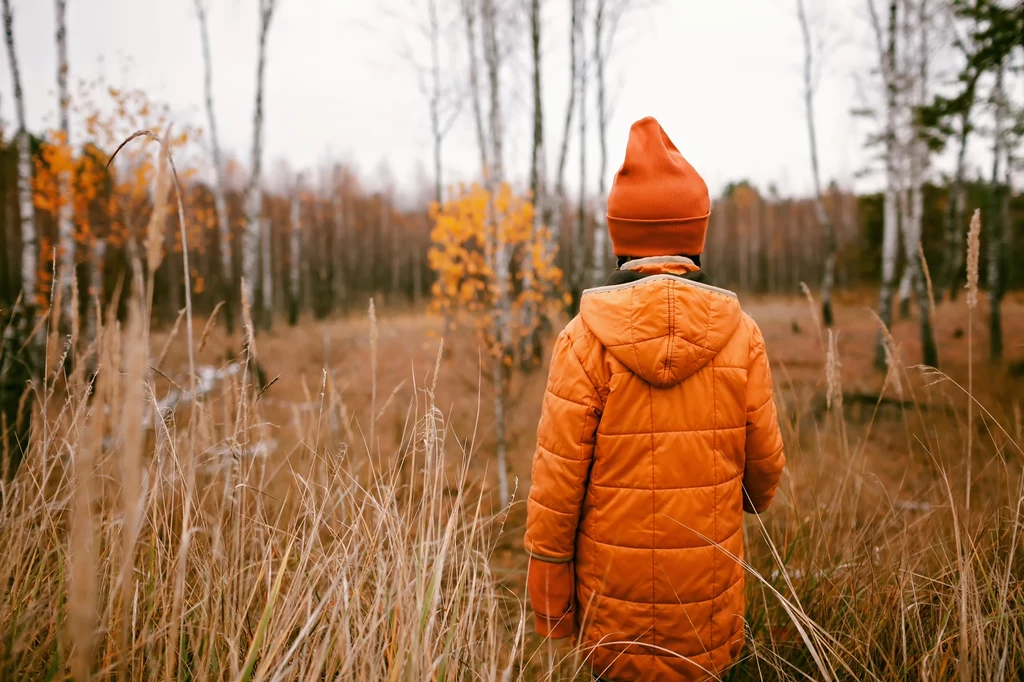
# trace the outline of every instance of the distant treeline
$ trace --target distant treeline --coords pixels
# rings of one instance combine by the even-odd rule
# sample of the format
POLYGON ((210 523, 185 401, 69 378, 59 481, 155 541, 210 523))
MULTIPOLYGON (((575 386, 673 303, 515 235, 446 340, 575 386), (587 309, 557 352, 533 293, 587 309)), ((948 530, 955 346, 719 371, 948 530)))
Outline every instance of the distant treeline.
MULTIPOLYGON (((283 193, 264 192, 264 209, 272 240, 269 272, 275 315, 308 314, 321 317, 363 308, 371 295, 384 307, 424 306, 433 277, 426 261, 431 229, 429 204, 400 209, 391 193, 367 190, 347 167, 336 166, 314 183, 283 193), (298 216, 300 272, 298 291, 291 287, 292 238, 298 216)), ((746 293, 796 294, 804 281, 814 290, 821 279, 827 247, 810 198, 783 198, 742 183, 732 185, 714 203, 703 263, 714 283, 746 293)), ((241 242, 244 225, 244 190, 227 191, 231 243, 220 244, 211 189, 202 183, 189 180, 184 188, 194 306, 198 312, 210 312, 220 300, 238 301, 238 282, 226 282, 221 273, 220 252, 230 247, 236 273, 241 271, 241 242)), ((856 196, 832 187, 825 195, 825 205, 836 230, 838 248, 836 279, 839 290, 879 284, 880 279, 884 197, 880 194, 856 196)), ((9 312, 20 291, 20 240, 15 147, 7 142, 0 147, 0 241, 0 308, 9 312)), ((138 233, 106 243, 98 279, 91 271, 98 263, 82 248, 77 270, 83 316, 93 295, 105 300, 131 281, 132 254, 141 248, 146 220, 139 219, 138 233)), ((949 188, 926 185, 922 245, 939 296, 951 283, 939 281, 948 255, 949 188)), ((181 242, 176 213, 170 213, 164 234, 166 255, 156 273, 155 314, 165 320, 174 318, 184 302, 181 242)), ((57 237, 57 217, 37 207, 40 298, 46 300, 53 279, 52 260, 57 237)), ((1020 263, 1024 257, 1024 194, 1011 196, 1009 229, 1006 234, 1007 263, 1020 263)), ((590 213, 584 243, 573 243, 574 230, 563 230, 558 261, 566 273, 574 262, 589 263, 593 230, 601 223, 590 213), (587 257, 575 260, 573 250, 583 248, 587 257)), ((991 200, 988 182, 969 183, 967 208, 982 208, 983 220, 991 200)), ((1024 288, 1024 268, 1010 267, 1005 274, 1009 288, 1024 288)), ((93 238, 107 233, 98 220, 106 213, 95 211, 88 229, 93 238)), ((563 205, 564 225, 576 220, 577 205, 563 205)), ((102 191, 93 200, 105 201, 102 191)))

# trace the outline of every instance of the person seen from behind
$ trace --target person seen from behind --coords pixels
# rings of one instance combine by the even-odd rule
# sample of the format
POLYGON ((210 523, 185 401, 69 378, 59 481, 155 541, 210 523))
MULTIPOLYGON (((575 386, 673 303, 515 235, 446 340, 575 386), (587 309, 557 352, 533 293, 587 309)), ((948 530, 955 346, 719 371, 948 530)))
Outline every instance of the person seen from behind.
POLYGON ((584 292, 578 314, 556 338, 538 430, 524 544, 531 558, 527 584, 539 634, 556 639, 576 635, 591 675, 602 680, 699 680, 720 678, 742 649, 744 628, 743 513, 764 513, 776 495, 785 462, 765 344, 757 324, 742 311, 735 293, 712 285, 700 265, 711 208, 707 186, 653 117, 632 125, 625 156, 607 200, 607 224, 619 266, 604 285, 584 292))

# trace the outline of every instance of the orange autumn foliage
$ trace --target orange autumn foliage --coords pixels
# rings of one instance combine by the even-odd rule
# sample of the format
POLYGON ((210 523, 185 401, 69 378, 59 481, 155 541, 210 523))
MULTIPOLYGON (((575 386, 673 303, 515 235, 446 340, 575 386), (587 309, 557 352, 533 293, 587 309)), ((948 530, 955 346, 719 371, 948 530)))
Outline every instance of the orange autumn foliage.
POLYGON ((428 253, 428 262, 436 277, 432 290, 432 309, 443 315, 451 328, 461 323, 469 323, 495 355, 505 354, 505 362, 511 362, 512 347, 502 350, 493 322, 502 305, 502 291, 508 294, 507 339, 526 339, 542 324, 558 315, 562 306, 559 294, 563 273, 554 263, 557 251, 546 228, 534 230, 534 209, 531 202, 515 194, 507 183, 502 183, 492 197, 487 189, 477 184, 459 186, 452 199, 440 206, 432 204, 431 217, 434 225, 431 234, 432 245, 428 253), (494 243, 503 243, 509 264, 507 280, 502 282, 494 262, 494 254, 488 252, 494 243))
MULTIPOLYGON (((36 161, 33 177, 33 197, 36 210, 56 216, 66 203, 70 203, 74 225, 74 237, 80 260, 101 240, 116 249, 141 239, 153 205, 152 190, 157 161, 155 145, 131 144, 122 149, 113 165, 106 167, 111 154, 135 131, 149 129, 162 136, 170 127, 170 108, 166 105, 152 102, 146 93, 139 89, 123 90, 84 80, 71 100, 71 108, 82 125, 72 130, 72 135, 85 141, 79 146, 69 145, 62 131, 48 131, 36 161), (61 195, 59 178, 65 174, 72 179, 69 196, 61 195)), ((45 307, 48 303, 53 255, 52 249, 40 249, 38 304, 45 307)), ((173 131, 172 150, 179 150, 197 138, 198 132, 189 126, 173 131)), ((192 176, 193 170, 182 173, 182 183, 192 176)))

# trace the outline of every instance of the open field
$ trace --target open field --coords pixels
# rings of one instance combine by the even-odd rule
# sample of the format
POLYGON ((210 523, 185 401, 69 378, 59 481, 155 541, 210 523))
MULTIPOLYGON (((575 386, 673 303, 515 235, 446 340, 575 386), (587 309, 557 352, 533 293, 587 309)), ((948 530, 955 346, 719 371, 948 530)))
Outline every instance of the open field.
MULTIPOLYGON (((261 399, 264 414, 274 425, 266 434, 276 442, 278 458, 295 449, 306 423, 295 416, 320 411, 319 394, 325 373, 358 443, 364 448, 374 385, 369 320, 364 314, 349 318, 307 322, 293 329, 282 324, 258 339, 260 363, 268 380, 278 378, 261 399)), ((875 464, 910 466, 910 458, 900 457, 893 462, 891 449, 907 449, 905 422, 910 426, 939 419, 951 427, 964 417, 965 401, 945 382, 932 386, 914 367, 921 358, 917 324, 910 320, 897 322, 892 332, 904 370, 899 373, 908 381, 884 388, 886 374, 872 368, 878 324, 871 309, 876 301, 865 295, 852 294, 840 299, 836 334, 840 374, 851 435, 874 420, 878 423, 863 446, 865 456, 875 464), (904 409, 912 403, 924 409, 904 409)), ((778 401, 785 403, 791 424, 801 426, 800 438, 806 439, 825 415, 827 331, 820 332, 807 299, 752 298, 743 307, 761 325, 772 361, 778 401)), ((437 317, 404 312, 379 314, 376 375, 378 448, 387 453, 397 449, 415 393, 432 374, 440 345, 441 322, 437 317)), ((487 485, 494 430, 486 365, 481 368, 481 351, 465 331, 456 330, 445 341, 445 351, 436 384, 436 400, 459 439, 470 439, 476 425, 474 471, 487 485)), ((1024 296, 1008 299, 1004 310, 1007 356, 1004 363, 994 367, 987 362, 988 342, 984 305, 975 312, 973 346, 975 396, 1012 435, 1020 436, 1024 389, 1024 296)), ((546 358, 542 367, 518 373, 510 390, 509 437, 511 474, 520 480, 520 500, 528 489, 534 437, 546 375, 546 358)), ((936 329, 942 371, 965 388, 968 380, 967 307, 962 302, 938 306, 936 329)), ((220 327, 212 331, 197 363, 220 367, 237 358, 241 335, 227 336, 220 327)), ((187 374, 187 349, 180 334, 173 339, 162 366, 181 383, 187 374)), ((168 329, 154 335, 154 349, 165 346, 168 329)), ((884 480, 893 483, 906 479, 903 470, 884 480)), ((157 398, 166 384, 158 379, 157 398)))
MULTIPOLYGON (((255 352, 270 385, 258 392, 252 372, 224 370, 247 360, 240 339, 195 322, 193 351, 207 390, 198 404, 181 402, 150 430, 152 406, 174 391, 190 391, 185 325, 147 337, 137 320, 101 336, 95 394, 87 399, 83 371, 54 377, 38 390, 50 419, 35 422, 31 452, 15 480, 4 488, 0 679, 24 678, 296 679, 570 679, 585 672, 577 651, 544 645, 532 635, 521 544, 532 449, 545 368, 518 373, 510 389, 510 468, 518 487, 511 509, 499 510, 493 490, 493 417, 474 342, 453 334, 438 365, 439 321, 417 314, 384 312, 373 325, 366 316, 276 328, 257 337, 255 352)), ((1014 297, 1004 305, 1008 359, 998 368, 987 364, 984 307, 974 312, 973 350, 968 349, 966 305, 939 306, 936 329, 945 379, 913 369, 918 353, 913 322, 895 325, 897 367, 887 378, 872 369, 876 329, 869 299, 852 296, 838 305, 835 354, 804 299, 751 299, 744 306, 762 326, 772 359, 789 463, 780 497, 768 515, 748 519, 748 646, 731 679, 949 679, 1011 679, 1024 668, 1024 552, 1021 541, 1024 300, 1014 297), (973 355, 975 404, 968 429, 968 361, 973 355)))

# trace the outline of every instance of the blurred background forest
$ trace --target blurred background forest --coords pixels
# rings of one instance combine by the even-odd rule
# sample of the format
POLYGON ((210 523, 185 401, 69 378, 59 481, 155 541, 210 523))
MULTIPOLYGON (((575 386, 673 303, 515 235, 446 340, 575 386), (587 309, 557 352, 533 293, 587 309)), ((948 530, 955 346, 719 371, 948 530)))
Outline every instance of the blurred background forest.
MULTIPOLYGON (((367 179, 358 165, 340 159, 293 171, 283 161, 268 172, 263 157, 263 111, 276 105, 263 99, 264 62, 274 59, 274 3, 264 4, 252 38, 260 48, 252 68, 259 85, 251 121, 215 121, 217 63, 212 63, 206 6, 195 4, 194 30, 202 36, 206 113, 178 122, 172 147, 180 168, 195 311, 209 312, 222 299, 237 315, 238 277, 245 276, 264 325, 362 308, 370 295, 386 307, 424 306, 437 279, 428 257, 435 225, 430 206, 461 196, 445 175, 446 138, 454 127, 475 131, 482 182, 510 182, 515 195, 530 200, 564 278, 556 289, 577 297, 582 288, 600 282, 614 263, 604 231, 602 201, 622 150, 608 148, 608 122, 621 76, 617 66, 648 27, 643 20, 658 4, 617 0, 496 3, 486 6, 467 0, 427 0, 382 6, 390 48, 415 75, 423 100, 422 126, 431 141, 430 170, 416 192, 402 191, 393 177, 367 179), (216 129, 252 125, 249 154, 221 150, 216 129), (567 101, 543 101, 542 82, 568 78, 567 101), (553 73, 548 52, 568 52, 569 73, 553 73), (596 178, 585 156, 596 146, 600 159, 596 178), (529 139, 505 140, 506 130, 528 131, 529 139), (507 149, 523 150, 530 158, 509 162, 507 149), (510 114, 530 116, 520 127, 505 121, 510 114), (525 178, 504 171, 509 166, 529 168, 525 178)), ((911 298, 921 243, 938 300, 957 293, 964 276, 963 234, 972 209, 982 208, 986 225, 1002 246, 982 255, 983 272, 995 263, 993 284, 1000 289, 1020 287, 1024 204, 1014 179, 1021 165, 1021 8, 1011 3, 932 0, 857 5, 861 35, 845 36, 873 57, 856 76, 862 104, 848 113, 851 132, 863 129, 868 162, 855 176, 872 176, 877 191, 858 191, 821 176, 816 158, 830 153, 815 142, 813 192, 783 196, 774 185, 735 180, 717 192, 705 262, 717 282, 744 292, 796 294, 802 281, 817 290, 833 252, 835 285, 841 289, 873 288, 894 279, 899 300, 911 298)), ((73 272, 84 320, 95 298, 106 302, 119 282, 130 282, 152 209, 153 150, 131 150, 108 168, 106 164, 119 143, 138 128, 166 132, 172 109, 140 89, 78 77, 65 49, 76 28, 61 26, 52 47, 62 57, 52 83, 21 79, 16 45, 39 47, 45 37, 18 32, 16 0, 4 2, 12 91, 3 95, 17 116, 4 124, 0 150, 1 232, 0 307, 9 312, 23 290, 32 307, 47 307, 53 282, 63 282, 66 304, 73 272), (54 128, 26 129, 24 90, 53 92, 54 128)), ((837 41, 825 7, 806 10, 792 7, 792 25, 802 27, 805 78, 780 81, 790 99, 806 101, 806 116, 813 127, 815 94, 824 76, 847 80, 851 75, 824 69, 837 41)), ((158 318, 171 323, 184 303, 181 258, 165 257, 154 274, 158 318)), ((162 250, 177 255, 184 247, 171 210, 162 250)), ((671 131, 686 153, 686 138, 710 131, 671 131)), ((742 178, 743 158, 728 162, 742 178)))

